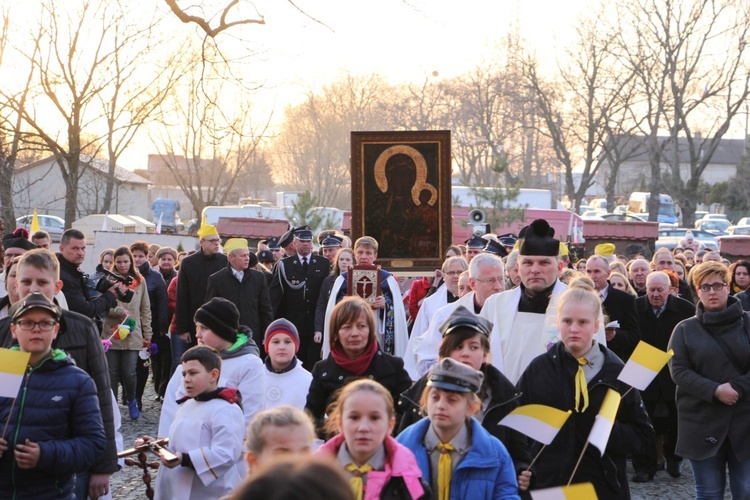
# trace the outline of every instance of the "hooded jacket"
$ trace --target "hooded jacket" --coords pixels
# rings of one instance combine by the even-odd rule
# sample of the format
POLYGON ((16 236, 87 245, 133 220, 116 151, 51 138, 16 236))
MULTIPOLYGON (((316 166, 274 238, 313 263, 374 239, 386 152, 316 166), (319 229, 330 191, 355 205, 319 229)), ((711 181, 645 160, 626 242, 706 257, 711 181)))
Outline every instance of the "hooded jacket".
MULTIPOLYGON (((506 415, 519 406, 521 394, 499 370, 490 364, 484 364, 481 369, 485 375, 490 391, 490 400, 481 423, 482 427, 499 440, 505 445, 514 462, 515 470, 517 474, 527 469, 531 461, 528 440, 524 435, 508 427, 497 425, 506 415)), ((421 397, 428 380, 428 375, 425 375, 410 388, 401 395, 396 406, 397 411, 401 416, 397 434, 405 430, 406 428, 424 418, 420 406, 421 397)))
MULTIPOLYGON (((93 474, 114 473, 120 469, 117 459, 117 452, 115 440, 115 431, 113 402, 108 366, 98 330, 92 320, 80 314, 63 309, 59 333, 52 345, 53 349, 61 349, 74 360, 76 366, 86 372, 94 381, 96 388, 106 436, 106 445, 104 453, 100 455, 89 471, 93 474)), ((9 348, 15 344, 10 332, 10 317, 0 319, 0 347, 9 348)))
MULTIPOLYGON (((518 499, 517 491, 518 488, 511 458, 502 443, 491 435, 474 419, 470 419, 472 444, 469 451, 453 472, 450 490, 450 500, 461 500, 465 499, 480 500, 518 499)), ((431 423, 429 419, 424 418, 397 436, 396 440, 413 452, 425 480, 431 477, 430 460, 424 444, 424 438, 431 423)))
MULTIPOLYGON (((240 327, 236 342, 229 348, 219 353, 222 360, 222 365, 218 385, 234 389, 238 389, 242 397, 241 403, 246 426, 256 414, 264 409, 265 383, 265 368, 258 355, 258 348, 245 332, 249 331, 240 327)), ((170 426, 174 420, 178 405, 177 401, 186 396, 182 382, 182 371, 180 365, 171 377, 166 390, 159 423, 158 436, 165 437, 169 435, 170 426)))
POLYGON ((63 351, 55 350, 33 367, 28 368, 15 404, 11 398, 0 398, 0 421, 9 422, 6 437, 9 449, 0 459, 0 489, 7 498, 22 499, 72 499, 76 472, 86 470, 92 466, 104 449, 106 440, 94 382, 84 371, 76 367, 73 361, 63 351), (27 439, 40 445, 41 453, 38 465, 32 469, 20 469, 12 452, 16 445, 24 443, 27 439))
MULTIPOLYGON (((386 436, 384 443, 386 459, 383 471, 370 471, 367 475, 367 480, 363 500, 390 499, 402 499, 407 500, 430 499, 430 489, 428 485, 422 478, 422 473, 412 452, 390 436, 386 436)), ((335 436, 319 448, 316 454, 336 457, 345 440, 344 435, 340 434, 335 436)))

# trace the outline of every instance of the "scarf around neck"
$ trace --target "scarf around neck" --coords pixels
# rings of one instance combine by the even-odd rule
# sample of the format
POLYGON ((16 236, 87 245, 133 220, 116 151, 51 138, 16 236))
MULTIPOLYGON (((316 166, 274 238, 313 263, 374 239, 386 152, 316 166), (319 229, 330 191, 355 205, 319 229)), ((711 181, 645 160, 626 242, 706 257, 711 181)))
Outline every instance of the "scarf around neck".
POLYGON ((374 357, 378 350, 378 344, 375 340, 368 345, 362 355, 355 359, 350 359, 345 353, 338 340, 332 348, 331 355, 333 359, 341 368, 358 376, 363 375, 370 365, 374 357))

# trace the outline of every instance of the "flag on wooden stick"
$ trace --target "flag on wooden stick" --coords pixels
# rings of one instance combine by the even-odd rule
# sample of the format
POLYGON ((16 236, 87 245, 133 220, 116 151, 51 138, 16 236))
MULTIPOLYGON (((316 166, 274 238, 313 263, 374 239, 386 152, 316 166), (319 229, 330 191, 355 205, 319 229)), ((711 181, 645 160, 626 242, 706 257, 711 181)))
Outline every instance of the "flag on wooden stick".
POLYGON ((14 350, 4 348, 0 348, 0 397, 16 398, 24 376, 31 353, 14 350))
POLYGON ((619 380, 639 390, 645 390, 672 357, 674 353, 672 350, 665 352, 658 349, 643 341, 640 341, 622 370, 618 377, 619 380))
POLYGON ((498 425, 503 425, 511 428, 543 444, 548 445, 551 443, 570 415, 571 411, 564 411, 548 406, 536 404, 531 404, 518 407, 512 411, 500 421, 498 425))
POLYGON ((601 454, 604 455, 606 448, 617 413, 621 399, 620 393, 612 389, 608 389, 599 412, 595 419, 594 424, 589 435, 588 442, 600 450, 601 454))

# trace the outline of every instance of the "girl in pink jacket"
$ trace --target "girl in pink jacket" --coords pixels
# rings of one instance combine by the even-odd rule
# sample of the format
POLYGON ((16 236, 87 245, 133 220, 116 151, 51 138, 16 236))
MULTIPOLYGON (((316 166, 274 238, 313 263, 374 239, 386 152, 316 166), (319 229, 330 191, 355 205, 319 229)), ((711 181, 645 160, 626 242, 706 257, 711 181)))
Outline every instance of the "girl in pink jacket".
POLYGON ((393 401, 389 391, 377 382, 365 378, 352 382, 344 387, 329 411, 328 428, 331 434, 338 433, 320 448, 316 453, 334 457, 350 476, 350 480, 356 500, 394 499, 423 500, 431 497, 428 484, 422 480, 420 469, 412 452, 391 437, 395 422, 393 401))

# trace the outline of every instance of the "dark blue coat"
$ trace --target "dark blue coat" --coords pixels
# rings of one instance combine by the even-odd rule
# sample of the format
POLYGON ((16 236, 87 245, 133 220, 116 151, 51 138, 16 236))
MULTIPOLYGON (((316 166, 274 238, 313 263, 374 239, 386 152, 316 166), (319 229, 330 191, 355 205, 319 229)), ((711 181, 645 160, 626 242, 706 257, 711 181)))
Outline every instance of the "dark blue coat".
MULTIPOLYGON (((0 494, 3 498, 26 499, 74 499, 74 478, 75 472, 88 470, 104 450, 106 440, 94 382, 84 371, 76 367, 73 362, 64 352, 57 350, 27 371, 10 417, 7 434, 8 449, 0 459, 0 494), (40 461, 35 469, 20 469, 12 451, 17 444, 25 443, 26 439, 39 444, 41 449, 40 461)), ((0 398, 0 421, 4 424, 8 419, 13 401, 9 398, 0 398)))

